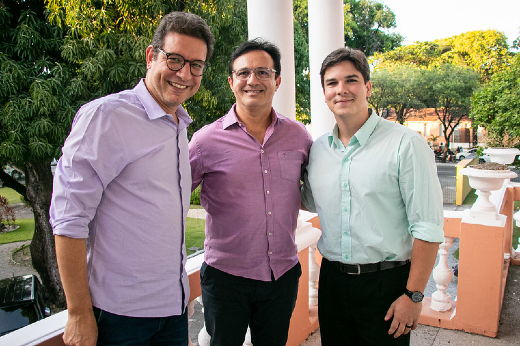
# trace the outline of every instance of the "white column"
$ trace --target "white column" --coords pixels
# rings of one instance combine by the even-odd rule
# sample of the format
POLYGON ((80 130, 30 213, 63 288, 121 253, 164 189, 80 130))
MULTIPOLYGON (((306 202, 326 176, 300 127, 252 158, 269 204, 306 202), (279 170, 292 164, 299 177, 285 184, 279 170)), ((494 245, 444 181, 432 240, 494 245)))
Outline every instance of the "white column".
POLYGON ((330 131, 335 123, 334 116, 325 103, 321 84, 320 73, 321 65, 325 57, 334 50, 339 48, 344 47, 344 23, 343 0, 308 0, 309 46, 311 106, 311 132, 314 139, 330 131))
POLYGON ((295 119, 296 115, 295 100, 295 75, 294 52, 293 11, 292 0, 247 0, 248 26, 248 38, 253 39, 260 37, 277 45, 281 52, 282 57, 281 62, 282 69, 281 74, 282 81, 280 86, 274 97, 273 106, 276 111, 291 119, 295 119))

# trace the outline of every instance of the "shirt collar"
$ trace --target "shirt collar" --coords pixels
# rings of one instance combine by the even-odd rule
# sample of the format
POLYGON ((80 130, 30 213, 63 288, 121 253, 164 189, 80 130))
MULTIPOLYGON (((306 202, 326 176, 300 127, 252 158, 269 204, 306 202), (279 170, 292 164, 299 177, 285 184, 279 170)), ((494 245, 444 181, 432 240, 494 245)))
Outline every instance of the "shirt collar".
MULTIPOLYGON (((234 124, 238 124, 242 123, 238 120, 236 113, 236 102, 231 108, 229 112, 226 115, 223 121, 223 128, 226 129, 234 124)), ((272 107, 271 110, 271 117, 272 121, 269 127, 273 126, 277 121, 278 119, 282 120, 284 116, 280 116, 272 107)))
MULTIPOLYGON (((351 140, 359 142, 360 146, 364 147, 368 141, 368 140, 374 131, 377 125, 381 119, 372 109, 369 109, 370 116, 360 129, 355 133, 351 140)), ((333 143, 339 148, 343 147, 339 145, 340 141, 338 135, 338 131, 339 131, 337 123, 336 123, 331 131, 329 132, 328 139, 329 146, 332 147, 333 143)))
MULTIPOLYGON (((162 108, 155 100, 150 93, 146 87, 144 77, 133 89, 136 95, 139 99, 145 109, 145 111, 150 120, 154 120, 162 117, 166 117, 172 122, 174 122, 172 115, 165 112, 162 108)), ((179 129, 185 128, 193 121, 184 108, 180 104, 175 113, 179 121, 179 129)))

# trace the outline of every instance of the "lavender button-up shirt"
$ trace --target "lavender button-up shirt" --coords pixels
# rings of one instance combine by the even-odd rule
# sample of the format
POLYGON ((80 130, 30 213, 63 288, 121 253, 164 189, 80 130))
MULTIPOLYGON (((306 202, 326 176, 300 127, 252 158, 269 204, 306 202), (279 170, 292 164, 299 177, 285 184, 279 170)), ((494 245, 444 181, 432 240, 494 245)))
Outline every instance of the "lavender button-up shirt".
POLYGON ((271 272, 276 280, 298 262, 297 249, 295 242, 295 232, 300 204, 300 181, 303 169, 307 163, 312 140, 305 128, 301 123, 288 119, 272 110, 272 123, 267 129, 263 144, 248 133, 244 125, 238 121, 234 105, 227 115, 197 131, 190 141, 190 160, 192 167, 192 190, 202 183, 200 199, 202 205, 208 213, 206 223, 205 260, 208 265, 233 275, 264 281, 271 281, 271 272))
POLYGON ((166 114, 151 96, 142 80, 135 88, 95 100, 83 106, 77 113, 56 169, 50 213, 54 234, 87 239, 87 259, 89 282, 93 305, 115 314, 138 317, 160 317, 181 314, 189 297, 188 279, 184 267, 186 259, 184 240, 185 222, 189 206, 191 181, 186 128, 192 120, 181 106, 176 110, 180 125, 175 124, 172 114, 166 114))

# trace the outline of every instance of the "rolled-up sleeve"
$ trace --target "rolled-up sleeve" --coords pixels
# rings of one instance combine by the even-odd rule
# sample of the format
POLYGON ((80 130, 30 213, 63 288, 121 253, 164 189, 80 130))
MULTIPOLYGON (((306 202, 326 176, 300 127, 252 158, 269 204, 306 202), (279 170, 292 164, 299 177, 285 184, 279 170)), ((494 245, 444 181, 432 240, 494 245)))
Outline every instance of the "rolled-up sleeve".
POLYGON ((409 231, 414 238, 429 242, 444 242, 443 221, 443 200, 442 191, 438 177, 433 153, 423 138, 416 136, 403 138, 403 140, 399 154, 399 183, 402 197, 406 207, 406 211, 409 222, 409 231))
POLYGON ((79 110, 70 133, 63 148, 63 154, 57 165, 53 185, 53 192, 50 209, 50 221, 55 235, 61 235, 73 238, 87 238, 89 234, 89 224, 95 215, 104 190, 109 183, 124 167, 125 148, 115 127, 107 117, 103 115, 101 110, 88 108, 79 110))

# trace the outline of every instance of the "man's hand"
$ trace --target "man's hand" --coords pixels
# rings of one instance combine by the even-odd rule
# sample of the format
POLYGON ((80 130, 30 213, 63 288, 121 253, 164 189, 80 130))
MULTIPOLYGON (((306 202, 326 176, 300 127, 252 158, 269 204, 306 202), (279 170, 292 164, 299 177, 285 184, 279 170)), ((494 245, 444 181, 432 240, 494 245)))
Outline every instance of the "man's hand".
POLYGON ((93 312, 75 315, 69 313, 68 320, 66 324, 63 339, 65 345, 72 346, 96 346, 98 332, 95 318, 93 312))
POLYGON ((422 302, 414 303, 410 298, 403 294, 395 301, 391 305, 385 317, 385 321, 389 321, 393 316, 393 319, 388 334, 392 335, 396 338, 402 335, 406 335, 412 330, 417 329, 419 317, 422 309, 422 302))

